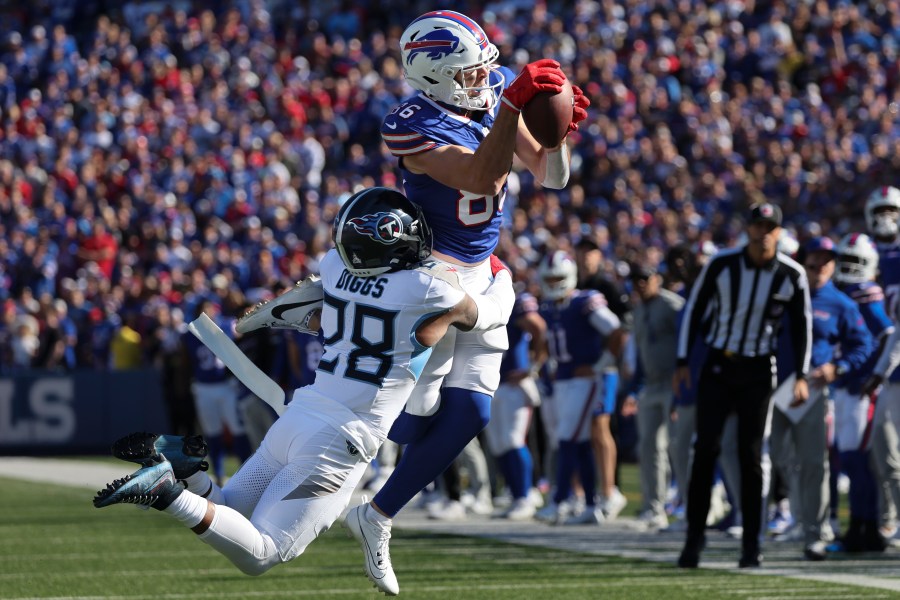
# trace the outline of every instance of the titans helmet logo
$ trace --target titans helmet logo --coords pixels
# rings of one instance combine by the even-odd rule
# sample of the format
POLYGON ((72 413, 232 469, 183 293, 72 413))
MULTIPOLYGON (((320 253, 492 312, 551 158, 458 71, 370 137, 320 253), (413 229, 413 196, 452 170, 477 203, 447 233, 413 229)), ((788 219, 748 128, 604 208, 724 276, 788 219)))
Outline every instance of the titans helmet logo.
POLYGON ((439 29, 427 33, 426 35, 416 40, 408 42, 404 45, 403 50, 408 52, 407 59, 407 64, 411 64, 415 57, 420 53, 424 53, 427 58, 431 60, 437 60, 455 51, 459 44, 460 40, 451 31, 444 29, 439 29))
POLYGON ((390 245, 395 243, 399 240, 403 230, 403 226, 402 222, 398 216, 389 212, 381 212, 347 220, 347 223, 353 226, 356 231, 362 235, 368 236, 377 242, 386 245, 390 245))

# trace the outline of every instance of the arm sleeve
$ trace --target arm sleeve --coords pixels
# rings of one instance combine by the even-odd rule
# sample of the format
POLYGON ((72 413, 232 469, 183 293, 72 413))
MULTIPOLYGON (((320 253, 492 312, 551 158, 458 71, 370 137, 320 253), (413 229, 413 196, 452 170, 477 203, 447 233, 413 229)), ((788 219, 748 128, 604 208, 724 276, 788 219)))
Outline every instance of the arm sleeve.
POLYGON ((589 322, 596 330, 605 336, 607 336, 620 327, 620 320, 605 304, 593 310, 589 316, 589 322))
POLYGON ((564 189, 570 177, 570 161, 568 149, 564 140, 562 144, 557 150, 546 150, 541 163, 544 168, 544 172, 541 183, 544 187, 552 189, 564 189))

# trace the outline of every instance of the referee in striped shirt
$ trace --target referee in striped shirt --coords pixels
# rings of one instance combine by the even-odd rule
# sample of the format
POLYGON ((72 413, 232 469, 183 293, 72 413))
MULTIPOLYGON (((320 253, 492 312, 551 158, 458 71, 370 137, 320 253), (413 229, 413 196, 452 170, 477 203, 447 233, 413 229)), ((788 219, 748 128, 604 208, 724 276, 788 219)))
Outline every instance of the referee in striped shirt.
POLYGON ((762 509, 761 445, 775 376, 775 352, 783 315, 787 313, 793 347, 797 381, 794 388, 794 405, 800 405, 809 398, 806 378, 810 365, 812 315, 808 281, 803 267, 785 255, 777 253, 777 244, 781 231, 781 209, 770 202, 753 205, 750 213, 747 245, 718 253, 707 263, 695 283, 684 313, 678 346, 678 365, 673 380, 673 387, 697 385, 696 436, 687 507, 688 530, 685 544, 678 561, 679 568, 696 568, 705 542, 705 530, 715 463, 719 453, 724 421, 733 412, 737 414, 743 524, 742 551, 738 567, 758 567, 761 563, 759 543, 762 509), (703 335, 710 349, 697 382, 691 382, 687 361, 692 343, 698 340, 703 335))

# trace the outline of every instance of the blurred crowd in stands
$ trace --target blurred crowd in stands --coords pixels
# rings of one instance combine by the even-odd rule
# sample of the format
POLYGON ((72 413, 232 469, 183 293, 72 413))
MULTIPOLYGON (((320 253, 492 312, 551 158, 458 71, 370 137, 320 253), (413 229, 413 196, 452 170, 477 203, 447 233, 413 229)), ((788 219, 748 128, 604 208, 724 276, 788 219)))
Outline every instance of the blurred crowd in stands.
POLYGON ((436 8, 452 8, 479 20, 512 70, 541 57, 554 58, 591 100, 588 119, 569 137, 573 158, 571 183, 561 192, 536 187, 530 175, 515 164, 504 209, 509 223, 498 251, 524 282, 537 283, 532 269, 548 249, 595 246, 601 250, 600 274, 628 289, 628 265, 636 262, 665 269, 665 254, 676 247, 698 252, 734 244, 744 228, 745 207, 762 198, 779 204, 796 238, 863 231, 862 202, 875 185, 896 183, 900 159, 900 1, 611 0, 466 2, 375 0, 109 2, 82 0, 35 0, 2 4, 0 17, 0 369, 101 369, 159 365, 176 360, 180 333, 202 300, 212 300, 231 316, 310 274, 330 244, 330 225, 340 202, 364 185, 401 187, 395 161, 380 140, 382 117, 412 91, 402 80, 398 36, 414 16, 436 8))

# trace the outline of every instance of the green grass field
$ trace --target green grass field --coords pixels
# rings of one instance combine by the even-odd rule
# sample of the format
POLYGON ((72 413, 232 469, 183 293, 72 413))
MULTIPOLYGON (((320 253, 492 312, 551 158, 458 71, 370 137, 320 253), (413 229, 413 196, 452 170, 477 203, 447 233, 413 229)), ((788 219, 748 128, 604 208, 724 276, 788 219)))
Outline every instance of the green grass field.
MULTIPOLYGON (((0 505, 4 509, 0 528, 0 599, 87 599, 274 598, 380 598, 363 574, 361 552, 338 525, 310 547, 308 553, 257 578, 247 577, 175 521, 152 510, 145 512, 131 506, 115 506, 100 510, 92 507, 90 494, 81 489, 0 479, 0 505)), ((498 543, 485 540, 396 530, 391 552, 404 598, 570 599, 625 598, 629 599, 762 598, 896 598, 891 592, 836 584, 711 570, 682 572, 669 565, 498 543)))

